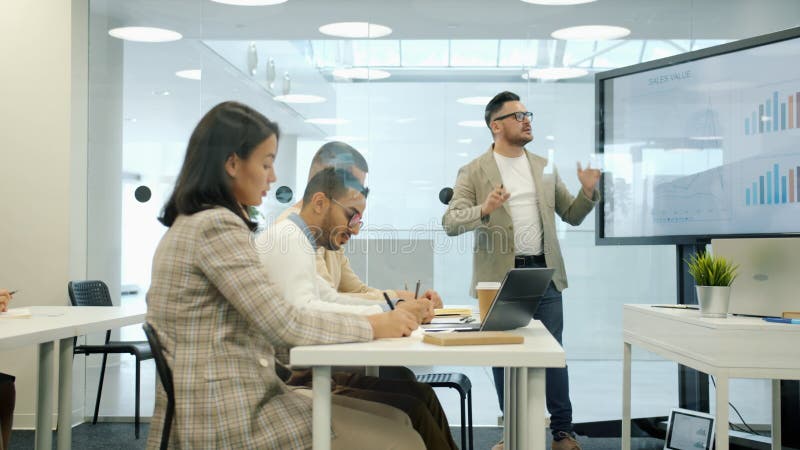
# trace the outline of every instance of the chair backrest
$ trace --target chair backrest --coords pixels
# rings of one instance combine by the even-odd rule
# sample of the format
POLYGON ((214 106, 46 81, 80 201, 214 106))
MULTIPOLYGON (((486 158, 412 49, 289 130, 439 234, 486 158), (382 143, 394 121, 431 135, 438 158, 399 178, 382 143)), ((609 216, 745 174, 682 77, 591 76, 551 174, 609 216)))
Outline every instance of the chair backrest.
POLYGON ((113 304, 108 287, 103 281, 95 280, 88 280, 86 281, 70 281, 68 284, 68 290, 70 301, 73 306, 113 306, 113 304))
POLYGON ((165 390, 168 400, 167 409, 165 413, 165 420, 161 438, 161 449, 165 449, 168 447, 169 437, 175 404, 174 390, 172 372, 165 358, 162 345, 155 330, 150 323, 144 322, 143 328, 152 351, 160 381, 165 390))

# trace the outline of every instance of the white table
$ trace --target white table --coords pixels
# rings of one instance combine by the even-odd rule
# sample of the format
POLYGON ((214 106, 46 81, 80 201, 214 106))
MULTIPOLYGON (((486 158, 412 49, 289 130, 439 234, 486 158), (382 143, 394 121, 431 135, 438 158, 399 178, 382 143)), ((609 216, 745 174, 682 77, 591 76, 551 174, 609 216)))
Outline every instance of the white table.
POLYGON ((0 349, 11 349, 34 344, 39 344, 35 448, 39 450, 52 449, 51 417, 53 406, 52 378, 54 370, 53 363, 54 341, 59 340, 58 426, 57 447, 60 450, 71 448, 71 410, 73 337, 144 322, 147 307, 141 304, 121 307, 100 307, 38 306, 30 307, 32 318, 0 319, 0 349))
POLYGON ((713 376, 716 383, 716 450, 728 450, 729 378, 763 378, 772 380, 772 449, 781 448, 780 415, 780 380, 800 380, 800 325, 769 323, 758 318, 732 316, 720 319, 702 318, 697 310, 654 308, 650 305, 623 305, 623 336, 624 344, 622 442, 623 450, 630 450, 631 390, 631 345, 636 345, 683 365, 713 376))
POLYGON ((318 450, 328 450, 331 446, 331 392, 330 388, 331 366, 395 366, 399 365, 416 366, 496 366, 505 367, 505 398, 506 426, 504 430, 505 448, 511 450, 525 449, 530 450, 543 449, 545 445, 545 368, 566 367, 565 352, 539 321, 533 321, 529 326, 511 332, 525 336, 525 342, 521 344, 501 345, 440 346, 423 343, 421 330, 417 330, 410 338, 383 339, 365 343, 342 344, 294 347, 290 353, 290 361, 293 366, 308 366, 313 368, 313 449, 318 450))

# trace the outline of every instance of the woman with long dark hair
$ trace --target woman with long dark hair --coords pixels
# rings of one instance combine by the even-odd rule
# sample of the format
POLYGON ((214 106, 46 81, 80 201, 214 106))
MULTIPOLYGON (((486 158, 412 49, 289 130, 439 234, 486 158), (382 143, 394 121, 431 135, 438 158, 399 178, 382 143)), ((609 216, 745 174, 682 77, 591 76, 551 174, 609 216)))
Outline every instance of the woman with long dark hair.
MULTIPOLYGON (((364 317, 299 309, 281 298, 274 289, 252 243, 254 225, 248 217, 247 208, 258 205, 276 178, 274 169, 279 133, 278 126, 256 111, 240 103, 226 102, 211 109, 194 129, 173 193, 165 206, 160 221, 169 228, 159 244, 154 257, 151 286, 147 294, 148 309, 147 320, 157 332, 173 374, 176 404, 170 444, 182 448, 235 448, 274 449, 311 448, 311 399, 286 385, 274 358, 274 347, 364 341, 375 338, 407 336, 418 325, 414 316, 401 310, 364 317)), ((348 400, 348 408, 333 403, 333 448, 363 448, 378 449, 425 448, 404 414, 389 406, 348 400)), ((148 448, 158 447, 167 398, 159 383, 148 448)))

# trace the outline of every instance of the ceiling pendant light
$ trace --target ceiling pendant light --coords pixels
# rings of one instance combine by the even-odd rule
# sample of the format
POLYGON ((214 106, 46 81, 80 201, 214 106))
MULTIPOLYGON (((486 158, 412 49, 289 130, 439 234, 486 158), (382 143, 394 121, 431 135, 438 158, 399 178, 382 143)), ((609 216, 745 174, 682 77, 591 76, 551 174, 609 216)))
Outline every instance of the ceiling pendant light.
POLYGON ((624 27, 603 25, 588 25, 584 26, 577 26, 564 28, 554 31, 551 35, 554 39, 571 40, 608 40, 619 39, 627 36, 631 33, 630 29, 624 27))
POLYGON ((201 80, 202 76, 202 72, 201 69, 187 69, 185 70, 176 71, 175 74, 178 77, 191 80, 201 80))
POLYGON ((152 27, 145 27, 132 26, 128 27, 122 27, 114 28, 108 31, 109 35, 116 38, 136 42, 144 42, 148 43, 167 42, 179 40, 183 37, 179 32, 167 29, 152 27))
POLYGON ((377 38, 384 37, 392 33, 392 29, 388 26, 363 22, 339 22, 337 23, 332 23, 320 26, 318 30, 322 33, 330 36, 346 38, 377 38))

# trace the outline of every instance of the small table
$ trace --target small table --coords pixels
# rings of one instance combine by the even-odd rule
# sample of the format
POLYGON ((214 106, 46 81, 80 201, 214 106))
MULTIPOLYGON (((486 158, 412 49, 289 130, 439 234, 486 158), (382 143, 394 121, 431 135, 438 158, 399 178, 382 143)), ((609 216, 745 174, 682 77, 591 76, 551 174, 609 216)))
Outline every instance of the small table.
POLYGON ((331 392, 330 388, 331 366, 396 366, 400 365, 419 366, 496 366, 505 367, 505 383, 506 426, 504 430, 505 447, 510 450, 545 448, 545 368, 566 367, 564 350, 538 320, 527 326, 511 332, 526 337, 523 344, 499 345, 441 346, 422 343, 423 332, 417 329, 409 338, 382 339, 364 343, 306 346, 296 347, 290 350, 290 363, 294 366, 309 366, 313 368, 313 449, 318 450, 328 450, 331 446, 331 392))
POLYGON ((800 380, 800 325, 769 323, 758 318, 731 316, 727 318, 702 318, 698 310, 655 308, 650 305, 627 305, 623 306, 623 381, 622 450, 630 450, 631 426, 631 345, 636 345, 683 365, 713 376, 716 381, 716 420, 715 437, 717 450, 728 450, 729 378, 761 378, 772 379, 772 449, 781 449, 780 414, 780 380, 800 380))
POLYGON ((0 330, 0 349, 11 349, 33 344, 39 344, 35 447, 38 450, 52 449, 51 418, 53 407, 52 377, 54 371, 53 362, 54 341, 59 341, 58 425, 57 448, 63 450, 71 448, 72 377, 73 337, 139 323, 145 321, 146 307, 143 303, 135 305, 115 307, 33 306, 29 308, 32 318, 2 319, 0 330))

